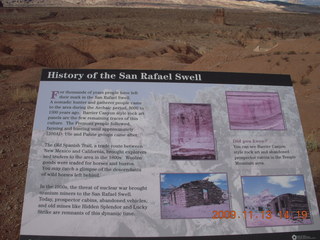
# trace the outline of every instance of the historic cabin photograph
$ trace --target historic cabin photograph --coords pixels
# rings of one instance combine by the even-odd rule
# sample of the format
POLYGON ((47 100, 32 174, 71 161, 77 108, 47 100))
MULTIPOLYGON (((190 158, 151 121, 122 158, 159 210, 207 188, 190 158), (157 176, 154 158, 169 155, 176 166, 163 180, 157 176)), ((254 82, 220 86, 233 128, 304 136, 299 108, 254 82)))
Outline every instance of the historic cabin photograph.
POLYGON ((300 218, 302 216, 302 212, 305 211, 307 220, 309 218, 310 218, 308 205, 307 198, 305 195, 301 195, 295 194, 287 193, 276 197, 270 202, 269 203, 267 207, 272 213, 273 214, 278 216, 281 214, 288 213, 288 218, 295 220, 300 218))
POLYGON ((280 99, 278 93, 266 92, 250 92, 228 91, 226 94, 228 110, 229 122, 231 130, 285 130, 285 125, 281 108, 280 99))
POLYGON ((247 227, 283 226, 291 225, 312 224, 309 212, 308 200, 306 194, 306 190, 303 175, 291 175, 287 176, 250 176, 242 177, 242 184, 244 203, 244 209, 248 214, 246 218, 246 223, 247 227))
POLYGON ((210 104, 197 104, 175 103, 170 103, 169 106, 170 126, 171 152, 172 160, 215 160, 216 158, 214 139, 212 116, 210 104))
POLYGON ((212 211, 230 210, 228 192, 227 173, 166 173, 160 175, 161 193, 161 219, 173 219, 196 218, 212 218, 212 211))

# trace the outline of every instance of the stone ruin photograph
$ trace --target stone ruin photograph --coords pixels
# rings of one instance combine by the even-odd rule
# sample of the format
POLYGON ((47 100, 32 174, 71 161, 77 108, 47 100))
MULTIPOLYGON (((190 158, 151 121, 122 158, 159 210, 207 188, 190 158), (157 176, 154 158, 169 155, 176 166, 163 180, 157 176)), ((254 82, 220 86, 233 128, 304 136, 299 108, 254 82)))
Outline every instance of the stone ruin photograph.
POLYGON ((171 152, 172 160, 215 160, 216 158, 213 128, 211 109, 211 104, 197 104, 175 103, 170 103, 169 106, 170 126, 171 148, 171 152))
POLYGON ((204 173, 178 173, 174 174, 160 174, 161 182, 161 218, 166 219, 200 218, 212 218, 212 211, 217 210, 215 211, 229 210, 227 175, 224 173, 214 173, 210 174, 204 173))
POLYGON ((285 126, 281 108, 280 99, 278 93, 268 92, 243 92, 234 91, 230 92, 226 92, 228 111, 229 121, 231 130, 285 130, 285 126))
POLYGON ((242 177, 242 181, 244 202, 244 210, 249 213, 246 222, 247 227, 285 226, 307 224, 312 224, 311 220, 303 175, 292 175, 287 176, 252 176, 242 177), (267 216, 268 213, 269 219, 261 216, 267 216))

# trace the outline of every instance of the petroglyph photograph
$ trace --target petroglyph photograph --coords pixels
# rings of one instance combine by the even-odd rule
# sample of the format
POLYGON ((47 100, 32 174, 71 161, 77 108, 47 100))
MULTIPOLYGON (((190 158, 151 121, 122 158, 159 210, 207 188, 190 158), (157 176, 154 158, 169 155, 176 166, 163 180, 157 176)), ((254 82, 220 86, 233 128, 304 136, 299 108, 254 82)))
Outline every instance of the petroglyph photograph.
POLYGON ((231 130, 284 130, 285 127, 279 96, 277 93, 249 92, 239 92, 228 92, 226 93, 228 108, 229 121, 231 130))
POLYGON ((216 155, 215 151, 211 106, 210 104, 196 104, 174 103, 169 103, 170 126, 171 150, 172 160, 214 160, 216 155))

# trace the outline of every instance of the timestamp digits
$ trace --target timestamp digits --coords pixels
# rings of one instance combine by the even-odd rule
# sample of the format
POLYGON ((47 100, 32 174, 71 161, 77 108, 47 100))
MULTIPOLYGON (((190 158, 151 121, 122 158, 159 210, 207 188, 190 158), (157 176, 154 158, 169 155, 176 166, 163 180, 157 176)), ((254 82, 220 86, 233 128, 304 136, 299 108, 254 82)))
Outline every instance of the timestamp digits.
POLYGON ((272 211, 261 211, 257 212, 249 211, 244 211, 240 213, 235 212, 237 211, 231 210, 227 210, 223 211, 212 211, 213 215, 212 214, 212 219, 234 219, 238 218, 251 219, 271 219, 274 217, 278 217, 281 219, 283 218, 288 219, 295 215, 295 218, 304 219, 308 218, 309 216, 308 212, 306 211, 296 211, 292 212, 286 211, 279 211, 276 216, 272 214, 272 211))

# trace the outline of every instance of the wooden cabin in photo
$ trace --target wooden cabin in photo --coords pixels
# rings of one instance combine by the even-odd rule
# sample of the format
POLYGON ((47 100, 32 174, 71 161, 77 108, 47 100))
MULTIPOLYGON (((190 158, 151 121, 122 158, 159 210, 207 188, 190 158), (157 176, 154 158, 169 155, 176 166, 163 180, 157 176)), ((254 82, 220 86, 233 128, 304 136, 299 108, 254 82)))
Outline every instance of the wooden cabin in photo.
POLYGON ((282 215, 283 214, 288 211, 289 214, 291 219, 296 219, 298 216, 298 210, 301 214, 301 211, 307 211, 309 214, 309 209, 307 201, 307 197, 303 195, 301 195, 286 193, 288 194, 283 194, 278 196, 271 200, 268 204, 268 208, 275 216, 279 216, 279 211, 282 211, 282 215))
POLYGON ((187 183, 182 184, 182 185, 172 190, 169 195, 169 199, 170 205, 177 205, 183 207, 188 207, 200 205, 215 204, 219 204, 224 202, 223 191, 217 186, 213 182, 206 180, 201 180, 197 181, 194 181, 187 183))

